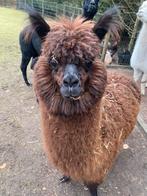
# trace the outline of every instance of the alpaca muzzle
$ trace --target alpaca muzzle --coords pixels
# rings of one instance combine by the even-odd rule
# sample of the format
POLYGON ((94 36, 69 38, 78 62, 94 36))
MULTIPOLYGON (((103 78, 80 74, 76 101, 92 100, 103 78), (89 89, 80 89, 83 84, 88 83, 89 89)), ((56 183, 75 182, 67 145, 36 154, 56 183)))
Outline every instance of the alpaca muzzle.
POLYGON ((91 0, 89 4, 88 9, 87 11, 90 12, 95 11, 96 7, 96 5, 95 0, 91 0))
POLYGON ((63 77, 63 81, 61 86, 60 91, 63 97, 68 98, 75 100, 79 99, 81 92, 81 88, 80 81, 79 72, 76 65, 72 64, 67 64, 65 68, 65 69, 63 77))

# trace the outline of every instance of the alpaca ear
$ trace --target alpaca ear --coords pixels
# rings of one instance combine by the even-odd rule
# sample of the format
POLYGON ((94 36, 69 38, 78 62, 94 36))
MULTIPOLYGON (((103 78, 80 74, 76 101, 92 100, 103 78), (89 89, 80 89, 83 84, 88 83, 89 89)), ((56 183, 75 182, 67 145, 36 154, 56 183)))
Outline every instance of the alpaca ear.
POLYGON ((115 8, 111 8, 106 11, 103 16, 101 16, 99 20, 95 25, 93 29, 93 31, 97 36, 100 40, 101 42, 105 36, 107 32, 110 32, 112 37, 115 39, 113 40, 119 41, 120 37, 120 34, 119 36, 121 29, 122 31, 122 24, 119 11, 117 7, 113 7, 115 8))

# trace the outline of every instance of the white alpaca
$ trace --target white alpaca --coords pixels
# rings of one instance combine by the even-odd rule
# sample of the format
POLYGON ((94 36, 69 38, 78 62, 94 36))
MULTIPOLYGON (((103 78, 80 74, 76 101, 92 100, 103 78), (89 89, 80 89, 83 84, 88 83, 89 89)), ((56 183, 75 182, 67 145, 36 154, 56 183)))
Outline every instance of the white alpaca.
POLYGON ((112 60, 111 53, 107 50, 104 61, 105 65, 107 66, 112 63, 112 60))
POLYGON ((136 42, 132 55, 130 63, 131 66, 134 70, 134 80, 137 81, 141 80, 141 94, 144 95, 145 95, 145 88, 147 84, 147 1, 144 1, 142 5, 141 5, 137 14, 138 19, 141 21, 142 21, 143 24, 136 42))

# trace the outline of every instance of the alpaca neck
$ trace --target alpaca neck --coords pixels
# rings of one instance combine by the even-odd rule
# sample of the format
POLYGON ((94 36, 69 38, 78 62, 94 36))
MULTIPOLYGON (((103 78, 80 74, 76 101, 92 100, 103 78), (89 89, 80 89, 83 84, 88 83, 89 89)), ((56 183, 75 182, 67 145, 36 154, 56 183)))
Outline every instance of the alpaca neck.
POLYGON ((146 62, 147 58, 146 60, 147 43, 146 34, 147 36, 147 23, 143 23, 143 25, 140 31, 136 42, 134 48, 131 59, 131 67, 133 67, 133 69, 138 69, 143 71, 147 70, 146 66, 146 62))
POLYGON ((138 37, 138 42, 144 43, 147 42, 147 40, 145 38, 147 34, 147 23, 143 23, 143 24, 138 37))
MULTIPOLYGON (((80 121, 78 121, 79 124, 81 121, 81 120, 86 119, 85 120, 88 118, 93 118, 95 116, 99 116, 100 114, 101 100, 102 99, 99 99, 96 104, 95 103, 91 109, 90 108, 88 112, 81 114, 74 114, 73 116, 69 117, 69 119, 75 120, 73 119, 75 119, 76 123, 78 118, 79 119, 80 119, 80 121)), ((68 120, 68 116, 67 118, 68 120)))
MULTIPOLYGON (((100 121, 101 117, 101 113, 100 100, 89 112, 83 115, 75 115, 71 117, 55 116, 50 116, 46 124, 44 124, 43 134, 46 151, 54 164, 58 168, 65 174, 71 176, 76 179, 80 180, 81 176, 86 179, 91 177, 91 170, 89 171, 89 167, 94 163, 95 157, 95 151, 98 145, 101 145, 100 121)), ((95 166, 91 168, 95 170, 95 166)))
MULTIPOLYGON (((81 115, 76 115, 69 117, 65 117, 59 116, 55 118, 53 117, 54 118, 54 122, 58 130, 60 130, 60 133, 63 132, 63 135, 68 135, 66 143, 67 142, 68 144, 68 142, 72 143, 73 141, 72 147, 73 145, 75 149, 76 148, 75 141, 79 141, 79 145, 82 144, 82 140, 84 142, 93 141, 93 142, 98 139, 96 138, 99 137, 99 124, 101 116, 101 101, 99 101, 88 113, 81 115), (74 138, 76 139, 73 139, 74 138)), ((65 143, 65 140, 62 142, 65 143)), ((63 143, 62 145, 64 145, 63 143)), ((92 150, 92 147, 91 148, 92 150)))

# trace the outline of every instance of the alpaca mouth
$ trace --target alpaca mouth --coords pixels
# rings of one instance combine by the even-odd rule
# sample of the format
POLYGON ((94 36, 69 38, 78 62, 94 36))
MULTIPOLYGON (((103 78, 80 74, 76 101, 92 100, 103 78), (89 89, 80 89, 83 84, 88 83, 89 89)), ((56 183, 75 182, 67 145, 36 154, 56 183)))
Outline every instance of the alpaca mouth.
POLYGON ((95 5, 91 5, 90 7, 89 5, 87 12, 92 12, 96 10, 96 6, 95 5))
POLYGON ((75 100, 75 101, 80 99, 81 97, 82 96, 74 97, 70 96, 70 99, 75 100))

